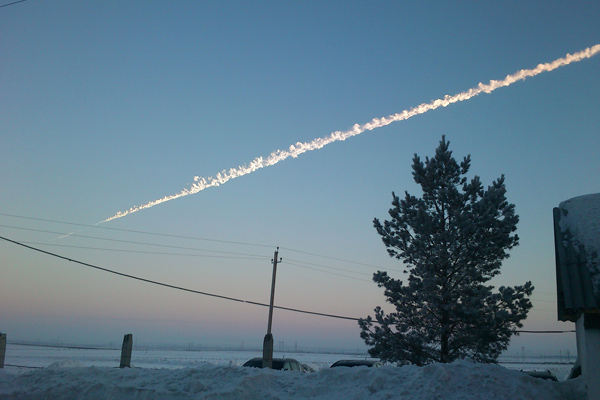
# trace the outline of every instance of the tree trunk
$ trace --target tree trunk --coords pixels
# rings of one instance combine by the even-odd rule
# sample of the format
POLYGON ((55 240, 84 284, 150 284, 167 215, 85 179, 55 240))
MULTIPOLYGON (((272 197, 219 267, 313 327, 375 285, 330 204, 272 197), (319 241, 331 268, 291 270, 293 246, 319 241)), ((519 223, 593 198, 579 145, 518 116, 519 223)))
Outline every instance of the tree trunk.
POLYGON ((441 345, 440 354, 440 363, 449 363, 449 332, 448 328, 449 322, 449 314, 447 310, 442 310, 442 317, 441 322, 442 330, 440 340, 440 347, 441 345))

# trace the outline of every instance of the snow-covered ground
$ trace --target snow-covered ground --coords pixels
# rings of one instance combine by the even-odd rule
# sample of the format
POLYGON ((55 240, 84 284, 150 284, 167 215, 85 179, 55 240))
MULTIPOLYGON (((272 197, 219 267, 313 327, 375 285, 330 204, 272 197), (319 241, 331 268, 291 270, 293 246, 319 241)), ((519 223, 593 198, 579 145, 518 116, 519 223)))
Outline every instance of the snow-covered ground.
MULTIPOLYGON (((328 368, 337 359, 361 358, 365 356, 354 355, 299 353, 286 355, 309 365, 315 369, 315 373, 263 370, 240 367, 243 362, 260 354, 247 351, 182 351, 134 350, 131 368, 119 369, 120 350, 95 350, 48 348, 8 345, 5 364, 44 367, 35 369, 8 367, 0 372, 0 399, 265 399, 489 399, 583 399, 583 381, 579 378, 571 381, 553 382, 532 378, 517 370, 497 365, 482 365, 462 360, 448 365, 436 364, 420 368, 415 366, 372 368, 328 368)), ((541 369, 546 369, 547 365, 535 364, 541 369)), ((515 368, 524 366, 515 364, 515 368)))

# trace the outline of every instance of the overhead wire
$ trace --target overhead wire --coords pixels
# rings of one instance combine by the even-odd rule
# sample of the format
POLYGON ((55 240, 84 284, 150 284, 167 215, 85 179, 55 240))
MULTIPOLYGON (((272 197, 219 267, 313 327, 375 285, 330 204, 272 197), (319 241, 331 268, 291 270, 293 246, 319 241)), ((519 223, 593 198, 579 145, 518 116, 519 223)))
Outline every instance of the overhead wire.
MULTIPOLYGON (((228 296, 205 292, 182 287, 144 278, 120 272, 80 261, 24 244, 23 243, 0 236, 0 239, 26 248, 38 252, 61 259, 78 264, 113 274, 132 279, 161 286, 193 293, 222 299, 232 301, 266 307, 270 307, 270 305, 263 303, 247 300, 240 299, 228 296)), ((359 321, 359 318, 310 311, 293 308, 273 305, 273 307, 278 309, 307 314, 347 320, 359 321)))
MULTIPOLYGON (((182 239, 205 241, 252 246, 257 247, 267 247, 271 248, 274 246, 269 245, 226 240, 205 238, 199 237, 180 235, 134 230, 102 226, 69 222, 47 219, 23 216, 5 213, 0 213, 0 215, 16 218, 45 222, 77 226, 84 228, 91 228, 95 229, 116 231, 149 235, 157 236, 161 236, 182 239)), ((68 233, 50 232, 62 235, 68 235, 68 233)))
POLYGON ((301 264, 309 265, 323 268, 336 270, 361 275, 367 276, 371 276, 373 275, 367 273, 354 271, 349 270, 335 267, 326 266, 321 264, 317 264, 303 261, 286 258, 287 263, 288 262, 293 262, 301 264))
POLYGON ((308 269, 324 273, 343 277, 351 279, 358 280, 364 282, 372 282, 367 280, 351 276, 341 274, 333 272, 320 270, 318 269, 292 262, 286 259, 285 263, 291 265, 301 268, 308 269))
MULTIPOLYGON (((185 288, 178 286, 135 276, 123 273, 73 259, 40 249, 0 236, 0 239, 26 248, 35 251, 51 256, 71 262, 117 275, 136 280, 161 286, 193 293, 222 299, 254 305, 266 307, 271 307, 268 304, 221 295, 185 288)), ((304 310, 293 308, 273 305, 273 308, 294 312, 313 315, 346 320, 359 321, 361 318, 350 317, 332 314, 304 310)), ((522 330, 515 330, 516 333, 571 333, 576 331, 571 330, 565 331, 544 331, 522 330)))
MULTIPOLYGON (((4 216, 21 219, 77 226, 84 228, 90 228, 148 235, 203 241, 259 247, 267 247, 272 248, 273 246, 269 245, 218 239, 211 239, 191 236, 168 234, 153 232, 108 227, 61 221, 49 219, 25 216, 0 212, 0 216, 4 216)), ((380 266, 334 257, 309 252, 280 246, 282 250, 343 262, 343 263, 364 266, 377 270, 384 269, 388 271, 403 272, 393 268, 383 268, 380 266)), ((42 230, 37 230, 29 228, 23 228, 5 225, 0 224, 2 226, 17 229, 28 230, 64 236, 66 235, 92 239, 97 237, 73 233, 69 234, 62 232, 42 230)), ((297 262, 328 269, 335 269, 352 274, 356 274, 372 276, 369 274, 348 269, 332 267, 311 263, 304 261, 294 260, 297 262)), ((122 241, 126 243, 153 245, 148 243, 131 241, 122 241)), ((101 240, 121 241, 116 239, 97 238, 101 240)), ((187 250, 197 250, 193 248, 183 248, 187 250)), ((210 250, 196 249, 200 251, 212 251, 210 250)), ((323 272, 316 268, 312 270, 323 272)), ((263 256, 255 256, 260 259, 263 256)), ((164 245, 155 245, 158 246, 166 246, 164 245)))
MULTIPOLYGON (((0 212, 0 215, 15 218, 69 225, 96 229, 117 231, 158 236, 204 241, 243 245, 259 247, 267 247, 271 248, 274 246, 270 245, 218 239, 213 239, 191 236, 169 234, 145 231, 117 228, 95 225, 91 225, 33 217, 24 216, 0 212)), ((323 255, 281 246, 279 247, 284 250, 317 257, 339 261, 352 264, 366 266, 372 268, 379 268, 381 267, 371 264, 329 256, 323 255)), ((61 232, 47 232, 59 235, 68 235, 67 233, 61 232)), ((397 270, 399 272, 403 271, 397 270)))
MULTIPOLYGON (((308 255, 324 258, 343 262, 348 263, 365 266, 372 268, 382 268, 379 266, 377 266, 370 264, 343 259, 335 257, 321 255, 313 253, 280 246, 280 249, 283 250, 295 252, 308 255)), ((403 271, 395 269, 387 268, 385 269, 388 270, 398 272, 403 272, 403 271)))
POLYGON ((9 6, 20 3, 27 1, 28 0, 19 0, 17 1, 16 1, 9 3, 1 5, 0 4, 0 8, 6 7, 9 6))
MULTIPOLYGON (((79 237, 117 242, 121 242, 133 244, 138 244, 187 250, 200 251, 230 254, 226 256, 222 255, 190 254, 174 253, 122 249, 112 249, 97 247, 87 246, 65 245, 53 243, 45 243, 29 241, 21 241, 21 243, 30 244, 40 246, 48 246, 92 250, 139 254, 150 254, 172 256, 180 256, 227 259, 264 260, 268 260, 269 257, 258 255, 210 250, 179 246, 175 246, 122 240, 105 238, 93 237, 85 235, 71 235, 79 237)), ((369 280, 362 279, 309 266, 308 265, 318 266, 322 268, 331 269, 360 275, 371 276, 369 274, 316 264, 296 260, 286 259, 287 264, 297 267, 348 278, 366 282, 372 282, 369 280)), ((1 227, 46 233, 57 233, 55 232, 36 229, 17 227, 0 224, 1 227)))
POLYGON ((67 245, 51 243, 47 243, 26 241, 22 241, 21 243, 33 245, 46 246, 92 250, 115 252, 131 253, 138 254, 146 254, 159 255, 174 256, 193 257, 210 258, 231 259, 254 260, 265 260, 269 258, 265 256, 256 256, 252 257, 248 256, 243 257, 239 256, 205 255, 207 254, 192 254, 182 253, 162 252, 150 251, 134 250, 122 249, 106 248, 86 246, 67 245))
MULTIPOLYGON (((230 256, 216 256, 142 251, 136 250, 108 249, 83 246, 74 246, 42 243, 36 242, 22 242, 32 244, 108 251, 155 254, 174 256, 188 256, 249 259, 268 259, 268 257, 253 254, 229 252, 194 248, 192 247, 174 246, 126 240, 105 238, 85 235, 73 234, 71 236, 90 239, 160 247, 173 248, 185 250, 201 251, 228 254, 230 256)), ((85 227, 92 227, 101 229, 140 234, 186 239, 265 247, 271 246, 242 242, 202 238, 190 236, 166 234, 151 232, 105 227, 101 227, 47 219, 22 216, 4 213, 0 213, 3 216, 47 222, 85 227)), ((362 275, 370 275, 365 273, 292 259, 286 259, 286 263, 293 266, 366 282, 371 281, 355 277, 311 267, 314 266, 362 275)), ((372 267, 373 265, 294 249, 280 246, 280 249, 307 255, 372 267)), ((136 277, 84 263, 78 263, 135 279, 192 292, 211 296, 212 294, 191 290, 136 277)), ((62 235, 64 232, 18 227, 0 224, 2 227, 62 235)), ((231 298, 232 300, 265 306, 265 304, 231 298)), ((55 254, 28 246, 24 246, 53 255, 55 254)), ((321 313, 315 313, 298 310, 298 312, 312 313, 318 315, 325 315, 321 313)), ((70 261, 78 262, 66 257, 54 255, 70 261)), ((358 320, 358 318, 348 317, 340 317, 344 319, 358 320)), ((537 309, 541 311, 553 312, 550 310, 537 309)), ((531 299, 535 301, 550 302, 542 300, 531 299)), ((293 311, 294 309, 277 307, 293 311)), ((213 295, 225 298, 228 296, 213 295)), ((516 331, 526 333, 532 332, 516 331)), ((1 237, 1 239, 11 240, 1 237)), ((551 295, 553 293, 543 293, 551 295)), ((333 316, 338 318, 341 316, 333 316)))
MULTIPOLYGON (((244 253, 227 252, 180 246, 175 246, 143 242, 105 238, 76 234, 72 234, 71 236, 84 238, 151 246, 173 248, 185 250, 212 252, 230 254, 229 256, 216 256, 197 254, 190 254, 157 252, 134 250, 112 249, 84 246, 62 245, 51 243, 29 242, 22 242, 36 245, 96 250, 105 251, 123 252, 141 254, 154 254, 158 255, 202 257, 206 258, 249 259, 263 260, 269 258, 264 256, 244 253)), ((371 274, 318 264, 294 259, 286 258, 286 263, 297 267, 348 278, 370 283, 372 281, 337 273, 322 270, 316 267, 339 271, 366 276, 372 276, 371 274)), ((165 234, 150 232, 104 227, 98 228, 126 232, 195 240, 203 240, 224 243, 266 247, 266 245, 259 245, 241 242, 200 238, 189 236, 165 234)), ((39 221, 73 225, 78 226, 89 227, 91 226, 80 224, 39 218, 19 216, 11 214, 0 213, 0 215, 39 221)), ((0 224, 1 227, 62 235, 65 233, 63 232, 27 228, 0 224)), ((280 249, 299 253, 345 262, 350 261, 339 258, 320 255, 313 253, 281 247, 280 249)), ((554 302, 547 300, 533 299, 531 300, 542 302, 554 302)), ((353 263, 372 267, 371 265, 358 262, 353 263)))
MULTIPOLYGON (((248 256, 256 258, 266 258, 263 256, 253 254, 224 251, 213 250, 190 247, 169 245, 152 243, 143 242, 128 240, 107 238, 85 235, 74 234, 70 236, 82 238, 106 241, 122 243, 142 245, 159 247, 180 249, 181 250, 188 250, 201 251, 213 253, 218 253, 241 256, 248 256)), ((44 233, 58 234, 62 234, 61 232, 29 228, 19 227, 2 224, 0 224, 0 227, 44 233)))
MULTIPOLYGON (((64 245, 53 243, 45 243, 25 241, 22 243, 34 244, 40 246, 49 246, 107 251, 136 253, 141 254, 151 254, 175 256, 192 256, 228 259, 232 258, 260 260, 269 259, 267 257, 260 255, 227 251, 222 251, 194 248, 196 247, 176 246, 118 239, 107 238, 85 235, 73 234, 70 236, 90 239, 141 245, 197 251, 226 254, 228 256, 212 256, 200 254, 195 255, 191 254, 156 252, 152 252, 136 250, 110 249, 87 246, 64 245)), ((331 269, 349 273, 370 276, 370 274, 339 268, 316 264, 298 260, 285 260, 292 261, 288 264, 298 267, 331 274, 369 282, 369 281, 341 274, 334 273, 317 268, 306 266, 306 264, 327 269, 331 269)), ((54 234, 58 235, 62 232, 29 228, 0 224, 0 227, 29 231, 54 234)))

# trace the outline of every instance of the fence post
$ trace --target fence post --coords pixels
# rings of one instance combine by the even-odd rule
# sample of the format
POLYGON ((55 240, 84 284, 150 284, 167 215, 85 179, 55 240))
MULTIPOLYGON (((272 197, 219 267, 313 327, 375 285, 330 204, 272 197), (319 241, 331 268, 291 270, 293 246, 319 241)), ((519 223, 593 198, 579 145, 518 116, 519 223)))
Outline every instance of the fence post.
POLYGON ((0 368, 4 368, 5 357, 6 345, 6 334, 4 333, 0 333, 0 368))
POLYGON ((129 367, 130 367, 131 357, 132 353, 133 339, 133 335, 131 334, 126 334, 123 341, 121 359, 120 364, 120 368, 129 367))

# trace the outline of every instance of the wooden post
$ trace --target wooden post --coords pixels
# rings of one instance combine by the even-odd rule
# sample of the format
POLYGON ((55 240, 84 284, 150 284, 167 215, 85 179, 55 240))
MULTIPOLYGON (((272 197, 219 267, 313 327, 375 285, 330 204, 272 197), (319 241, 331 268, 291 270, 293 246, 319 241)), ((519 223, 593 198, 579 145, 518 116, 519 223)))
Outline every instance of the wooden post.
POLYGON ((5 357, 6 345, 6 334, 4 333, 0 333, 0 368, 4 368, 5 357))
POLYGON ((121 359, 120 364, 120 368, 130 367, 131 357, 132 354, 133 338, 132 334, 126 334, 123 341, 121 359))

